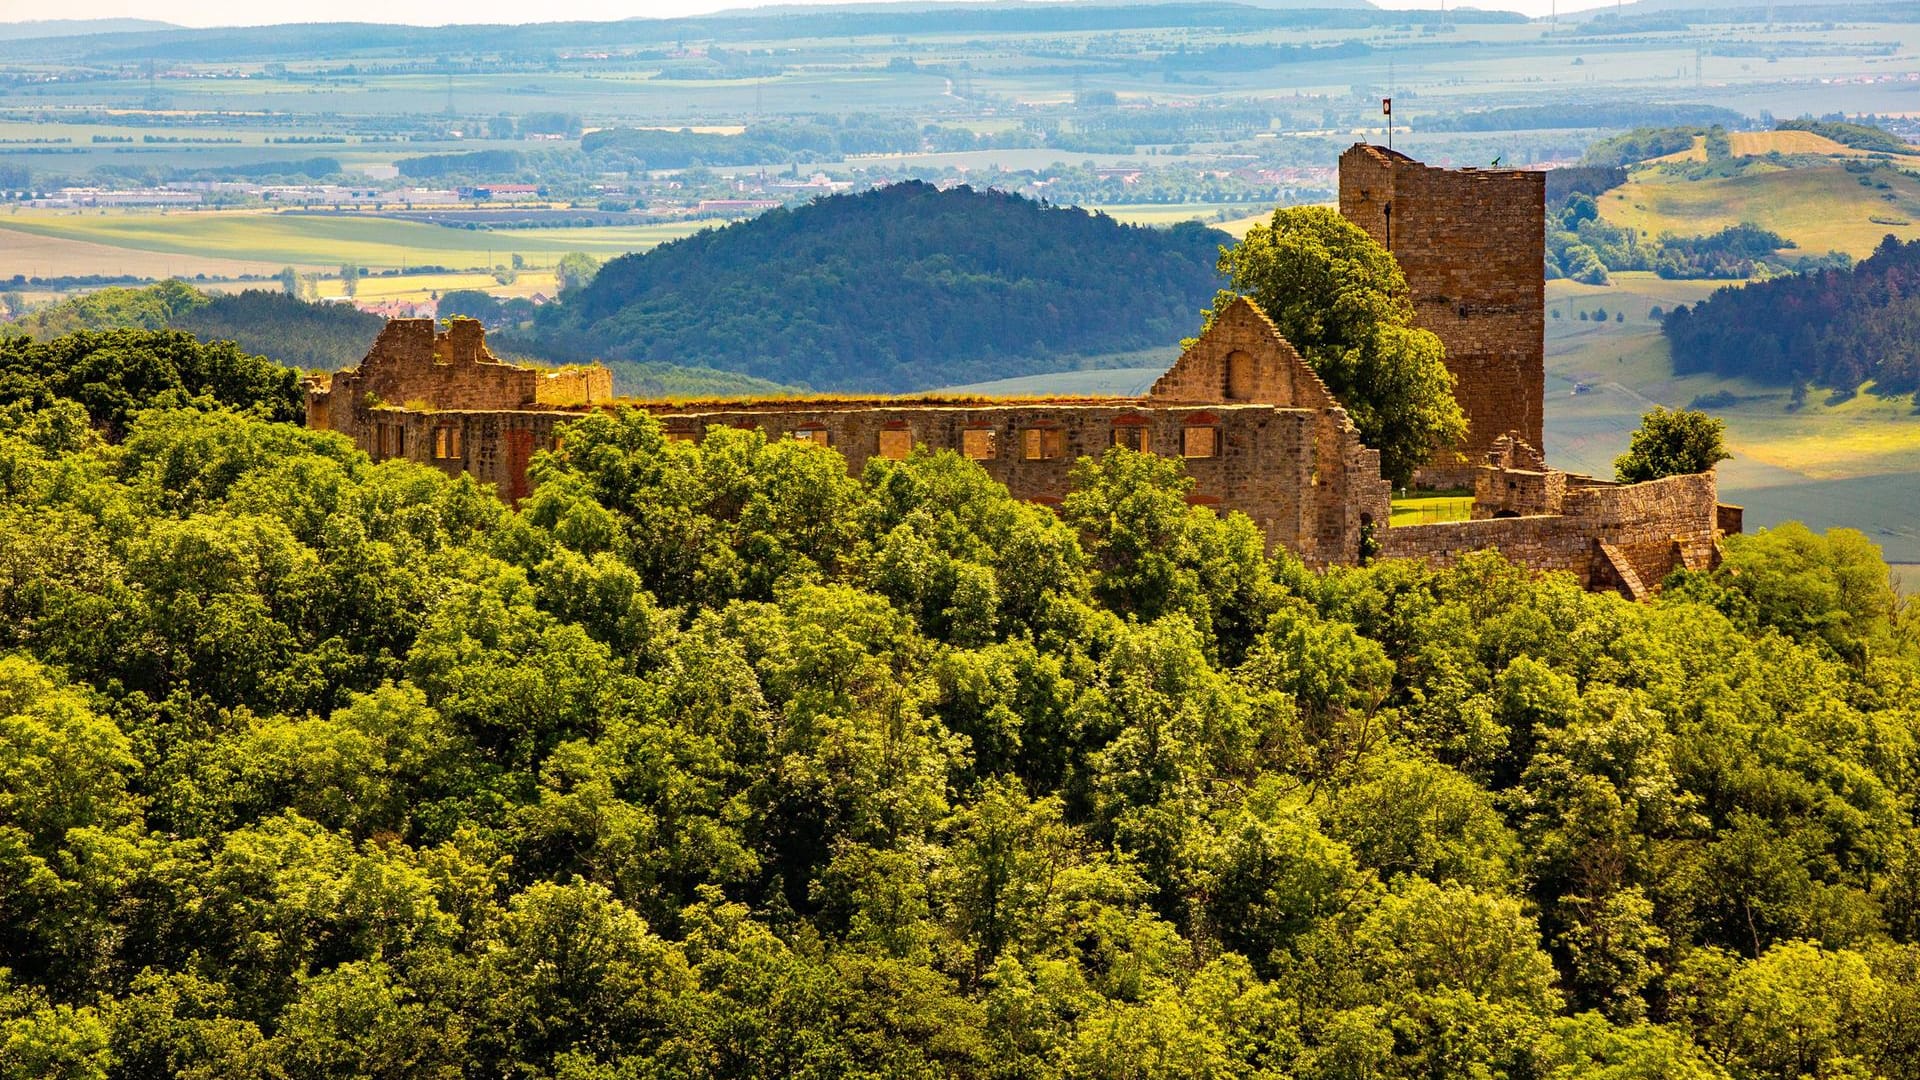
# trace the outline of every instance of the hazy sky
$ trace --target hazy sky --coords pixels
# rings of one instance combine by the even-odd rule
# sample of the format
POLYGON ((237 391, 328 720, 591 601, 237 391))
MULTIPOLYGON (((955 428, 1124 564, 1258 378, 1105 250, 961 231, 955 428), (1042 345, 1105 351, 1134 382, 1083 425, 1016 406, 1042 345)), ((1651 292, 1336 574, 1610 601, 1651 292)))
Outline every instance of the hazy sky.
MULTIPOLYGON (((194 26, 250 25, 268 22, 342 21, 399 22, 428 25, 456 22, 517 23, 562 20, 605 20, 644 16, 661 17, 696 14, 754 5, 737 0, 623 0, 473 0, 329 0, 325 2, 264 6, 256 0, 66 0, 54 5, 41 0, 0 0, 0 22, 44 18, 143 17, 194 26)), ((1521 11, 1531 15, 1546 15, 1553 0, 1479 0, 1476 6, 1521 11)), ((1385 8, 1437 8, 1440 0, 1375 0, 1385 8)), ((1562 0, 1561 11, 1596 6, 1610 0, 1562 0)))

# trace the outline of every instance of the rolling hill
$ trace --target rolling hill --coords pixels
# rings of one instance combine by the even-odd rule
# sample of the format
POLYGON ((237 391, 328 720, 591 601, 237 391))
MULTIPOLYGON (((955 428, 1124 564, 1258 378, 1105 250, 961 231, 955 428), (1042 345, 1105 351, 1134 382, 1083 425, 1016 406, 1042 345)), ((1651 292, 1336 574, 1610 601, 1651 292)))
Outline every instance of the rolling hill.
POLYGON ((1046 205, 1001 193, 908 182, 855 195, 837 196, 672 242, 645 253, 614 260, 578 295, 543 313, 536 334, 509 346, 564 361, 594 357, 707 367, 815 389, 901 392, 1116 363, 1100 358, 1167 345, 1194 331, 1221 281, 1214 264, 1225 234, 1189 222, 1164 230, 1121 224, 1104 215, 1046 205))
POLYGON ((1911 170, 1920 166, 1920 156, 1870 154, 1811 131, 1729 132, 1731 176, 1697 168, 1708 163, 1703 138, 1690 148, 1633 165, 1626 183, 1596 197, 1599 212, 1607 223, 1639 230, 1645 236, 1705 234, 1748 222, 1782 235, 1810 254, 1838 250, 1859 259, 1868 256, 1889 233, 1905 240, 1920 237, 1920 181, 1911 170))

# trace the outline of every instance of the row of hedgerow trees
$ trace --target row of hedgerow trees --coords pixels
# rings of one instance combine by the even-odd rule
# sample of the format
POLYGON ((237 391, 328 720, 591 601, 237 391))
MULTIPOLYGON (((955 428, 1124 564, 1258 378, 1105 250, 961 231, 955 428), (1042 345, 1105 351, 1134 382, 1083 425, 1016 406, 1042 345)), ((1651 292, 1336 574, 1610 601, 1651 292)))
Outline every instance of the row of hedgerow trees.
POLYGON ((1920 653, 1875 551, 1856 533, 1785 528, 1729 541, 1725 568, 1675 578, 1658 601, 1636 605, 1479 555, 1448 572, 1400 562, 1317 573, 1265 549, 1251 522, 1187 506, 1180 463, 1118 451, 1080 464, 1060 514, 1014 501, 970 462, 926 453, 850 476, 832 450, 736 430, 674 444, 637 411, 582 420, 516 512, 470 481, 398 460, 375 465, 341 438, 244 413, 285 409, 289 382, 160 332, 58 342, 85 380, 0 350, 0 1077, 1139 1077, 1916 1077, 1920 1034, 1920 756, 1913 703, 1920 653))

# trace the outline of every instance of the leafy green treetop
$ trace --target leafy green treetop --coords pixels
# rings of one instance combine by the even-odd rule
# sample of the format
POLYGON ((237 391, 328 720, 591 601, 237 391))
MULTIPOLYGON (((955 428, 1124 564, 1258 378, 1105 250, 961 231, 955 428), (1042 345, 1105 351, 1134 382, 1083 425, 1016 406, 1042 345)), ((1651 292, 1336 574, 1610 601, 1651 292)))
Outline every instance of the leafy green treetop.
POLYGON ((1697 410, 1671 410, 1658 406, 1643 416, 1640 428, 1632 435, 1628 451, 1615 460, 1616 478, 1623 483, 1634 483, 1710 470, 1719 462, 1731 457, 1723 443, 1724 421, 1697 410))
POLYGON ((555 269, 559 290, 564 293, 583 288, 590 283, 601 268, 601 261, 583 252, 568 252, 557 261, 555 269))
POLYGON ((1267 314, 1348 411, 1365 443, 1381 451, 1383 475, 1400 485, 1436 450, 1457 446, 1466 434, 1467 420, 1455 397, 1441 342, 1431 332, 1415 328, 1408 284, 1392 255, 1363 230, 1326 206, 1276 209, 1269 224, 1254 226, 1239 244, 1222 250, 1218 265, 1230 281, 1204 316, 1206 326, 1238 295, 1248 296, 1267 314))

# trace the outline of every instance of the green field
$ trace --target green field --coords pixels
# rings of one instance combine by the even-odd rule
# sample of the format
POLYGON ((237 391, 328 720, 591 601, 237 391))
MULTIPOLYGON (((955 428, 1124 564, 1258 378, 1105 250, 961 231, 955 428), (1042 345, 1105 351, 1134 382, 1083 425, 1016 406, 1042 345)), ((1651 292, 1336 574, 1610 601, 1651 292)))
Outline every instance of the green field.
POLYGON ((1582 323, 1568 316, 1548 322, 1546 426, 1548 458, 1571 470, 1607 476, 1642 413, 1656 404, 1683 408, 1706 394, 1730 393, 1738 400, 1708 410, 1726 420, 1732 460, 1720 466, 1722 500, 1746 505, 1749 529, 1799 519, 1819 528, 1845 525, 1862 529, 1896 561, 1920 563, 1920 523, 1912 509, 1920 504, 1920 418, 1911 399, 1880 399, 1868 393, 1829 405, 1825 394, 1814 393, 1800 409, 1788 411, 1788 390, 1707 375, 1673 376, 1664 338, 1647 316, 1649 306, 1693 302, 1726 283, 1664 281, 1650 274, 1616 274, 1614 287, 1592 287, 1559 280, 1548 284, 1548 307, 1568 312, 1600 305, 1627 312, 1626 323, 1582 323))
POLYGON ((1390 525, 1407 525, 1469 520, 1474 500, 1470 494, 1445 493, 1436 495, 1425 494, 1393 499, 1391 504, 1390 525))
POLYGON ((460 269, 491 267, 508 263, 512 254, 521 254, 530 265, 545 266, 571 250, 606 258, 643 250, 713 225, 709 222, 671 222, 654 225, 555 229, 468 230, 359 214, 326 215, 293 213, 204 211, 200 212, 22 212, 0 219, 0 228, 54 238, 80 241, 136 251, 332 268, 349 262, 373 269, 434 264, 460 269))
POLYGON ((1837 163, 1831 166, 1757 171, 1731 178, 1690 181, 1651 169, 1636 170, 1628 183, 1600 197, 1599 204, 1605 220, 1656 236, 1668 232, 1684 235, 1700 235, 1745 222, 1761 225, 1795 242, 1802 251, 1816 255, 1833 249, 1864 258, 1890 232, 1904 240, 1920 238, 1920 178, 1898 170, 1878 169, 1864 185, 1861 177, 1837 163))

